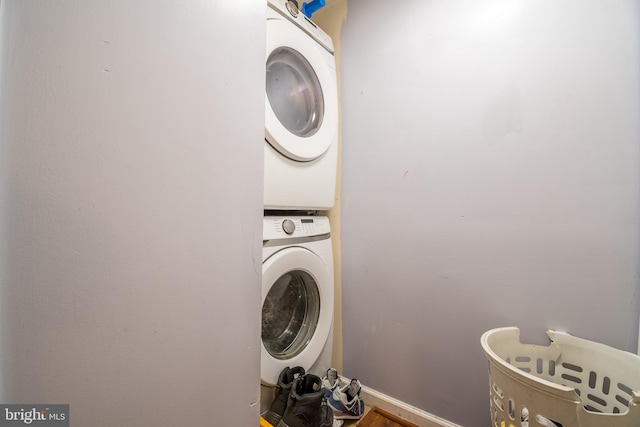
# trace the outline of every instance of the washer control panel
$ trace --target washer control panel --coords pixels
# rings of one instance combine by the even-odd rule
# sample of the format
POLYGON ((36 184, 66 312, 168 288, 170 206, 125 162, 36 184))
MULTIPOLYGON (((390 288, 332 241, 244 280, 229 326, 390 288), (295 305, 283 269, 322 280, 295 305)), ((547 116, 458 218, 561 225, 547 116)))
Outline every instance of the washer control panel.
POLYGON ((287 238, 316 236, 330 233, 330 227, 328 218, 320 216, 275 216, 273 217, 264 217, 263 226, 263 240, 280 239, 287 238))

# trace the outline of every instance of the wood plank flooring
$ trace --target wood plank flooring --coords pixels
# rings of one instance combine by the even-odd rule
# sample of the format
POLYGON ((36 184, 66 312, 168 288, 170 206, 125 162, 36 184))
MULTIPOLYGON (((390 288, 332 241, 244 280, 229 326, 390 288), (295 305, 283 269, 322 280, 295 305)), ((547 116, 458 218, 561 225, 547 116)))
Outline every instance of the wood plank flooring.
POLYGON ((418 427, 414 424, 406 421, 386 411, 377 408, 373 408, 367 412, 363 418, 359 421, 345 422, 344 427, 350 427, 354 426, 361 427, 418 427))

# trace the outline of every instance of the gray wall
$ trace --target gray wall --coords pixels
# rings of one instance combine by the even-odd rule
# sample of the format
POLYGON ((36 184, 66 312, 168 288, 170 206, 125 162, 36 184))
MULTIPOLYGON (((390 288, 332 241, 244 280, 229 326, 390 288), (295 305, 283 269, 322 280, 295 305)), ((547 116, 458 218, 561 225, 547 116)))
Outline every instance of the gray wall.
POLYGON ((523 342, 546 343, 545 329, 552 328, 635 352, 638 333, 638 273, 640 153, 640 61, 638 1, 627 0, 603 1, 435 1, 411 0, 398 4, 385 1, 349 0, 347 18, 342 30, 342 102, 343 114, 342 237, 344 375, 361 379, 368 386, 454 422, 471 427, 489 425, 487 364, 479 342, 481 334, 492 327, 521 326, 523 342))
POLYGON ((265 8, 264 2, 79 0, 39 1, 2 1, 0 10, 2 129, 0 152, 0 299, 2 403, 70 403, 72 426, 151 426, 258 425, 259 341, 265 8))

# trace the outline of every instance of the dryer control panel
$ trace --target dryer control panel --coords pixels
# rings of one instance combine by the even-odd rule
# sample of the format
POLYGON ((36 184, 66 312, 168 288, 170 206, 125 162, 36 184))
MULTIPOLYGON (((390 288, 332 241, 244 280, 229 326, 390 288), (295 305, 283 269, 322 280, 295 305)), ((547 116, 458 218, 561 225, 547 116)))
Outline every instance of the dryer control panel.
POLYGON ((276 216, 272 217, 264 217, 263 226, 263 240, 294 238, 316 236, 330 233, 330 226, 328 217, 318 216, 276 216))
POLYGON ((328 51, 334 55, 334 47, 331 37, 308 18, 303 13, 298 11, 297 5, 292 5, 293 2, 286 0, 268 0, 268 4, 271 9, 279 13, 282 17, 295 24, 313 38, 328 51))

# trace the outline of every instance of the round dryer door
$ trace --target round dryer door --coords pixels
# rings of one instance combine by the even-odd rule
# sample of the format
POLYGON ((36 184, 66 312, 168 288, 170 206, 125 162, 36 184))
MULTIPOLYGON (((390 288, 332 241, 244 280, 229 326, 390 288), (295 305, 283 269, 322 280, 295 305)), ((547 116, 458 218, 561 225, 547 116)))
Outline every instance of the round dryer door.
POLYGON ((289 22, 272 19, 267 21, 267 41, 265 135, 270 145, 283 155, 296 161, 311 161, 323 155, 337 138, 337 87, 334 57, 321 46, 289 22))
POLYGON ((326 266, 320 258, 308 250, 298 247, 291 247, 278 252, 272 256, 263 264, 261 377, 264 384, 275 385, 279 374, 286 366, 302 366, 307 370, 315 363, 323 349, 329 335, 332 322, 333 304, 333 283, 326 266))

